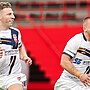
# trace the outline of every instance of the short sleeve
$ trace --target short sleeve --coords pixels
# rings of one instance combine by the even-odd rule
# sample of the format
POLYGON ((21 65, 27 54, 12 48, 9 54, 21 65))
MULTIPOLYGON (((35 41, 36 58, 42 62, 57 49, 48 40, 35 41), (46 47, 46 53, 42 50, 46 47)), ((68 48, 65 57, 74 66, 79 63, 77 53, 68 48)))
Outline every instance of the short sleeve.
POLYGON ((76 35, 70 39, 67 43, 64 49, 63 53, 67 55, 71 58, 73 58, 76 54, 81 42, 81 38, 80 35, 76 35))
POLYGON ((21 47, 22 45, 21 34, 19 30, 18 32, 18 47, 21 47))

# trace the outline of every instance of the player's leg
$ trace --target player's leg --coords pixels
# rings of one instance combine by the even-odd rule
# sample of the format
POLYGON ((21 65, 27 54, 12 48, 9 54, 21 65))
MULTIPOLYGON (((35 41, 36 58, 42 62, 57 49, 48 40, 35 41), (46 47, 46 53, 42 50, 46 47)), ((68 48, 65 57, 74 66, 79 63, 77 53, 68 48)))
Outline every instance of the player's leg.
POLYGON ((21 84, 14 84, 10 86, 9 85, 8 90, 23 90, 23 85, 21 84))
POLYGON ((18 75, 13 75, 7 76, 6 84, 6 88, 9 90, 24 90, 22 89, 26 90, 24 88, 26 85, 26 76, 24 74, 20 74, 18 75))

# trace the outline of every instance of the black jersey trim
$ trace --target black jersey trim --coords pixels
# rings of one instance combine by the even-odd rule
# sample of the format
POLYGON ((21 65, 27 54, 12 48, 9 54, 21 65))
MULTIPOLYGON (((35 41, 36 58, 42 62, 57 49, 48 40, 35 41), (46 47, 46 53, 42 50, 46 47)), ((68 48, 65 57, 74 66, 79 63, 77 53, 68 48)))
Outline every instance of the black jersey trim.
POLYGON ((69 54, 65 52, 62 53, 68 56, 72 59, 73 57, 69 54))
POLYGON ((82 33, 84 40, 87 41, 86 37, 85 37, 84 33, 82 33))

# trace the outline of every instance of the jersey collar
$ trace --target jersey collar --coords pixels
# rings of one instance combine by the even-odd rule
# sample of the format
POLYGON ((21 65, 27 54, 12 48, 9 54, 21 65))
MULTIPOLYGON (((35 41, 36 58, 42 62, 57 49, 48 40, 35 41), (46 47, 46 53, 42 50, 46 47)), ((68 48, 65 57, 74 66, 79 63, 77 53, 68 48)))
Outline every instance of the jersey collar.
POLYGON ((86 36, 85 38, 84 31, 82 34, 85 41, 87 41, 86 36))

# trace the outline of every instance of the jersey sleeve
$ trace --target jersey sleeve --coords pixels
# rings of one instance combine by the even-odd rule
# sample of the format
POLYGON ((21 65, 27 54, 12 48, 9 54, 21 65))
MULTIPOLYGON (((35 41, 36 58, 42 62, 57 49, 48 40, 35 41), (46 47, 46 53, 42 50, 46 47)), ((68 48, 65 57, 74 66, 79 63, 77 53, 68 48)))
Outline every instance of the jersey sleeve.
POLYGON ((67 43, 64 49, 63 54, 65 54, 69 56, 71 58, 72 58, 76 55, 77 51, 78 47, 79 49, 80 43, 81 41, 79 36, 77 35, 76 35, 70 39, 67 43))
POLYGON ((18 32, 18 47, 21 47, 22 45, 21 34, 19 30, 18 32))

